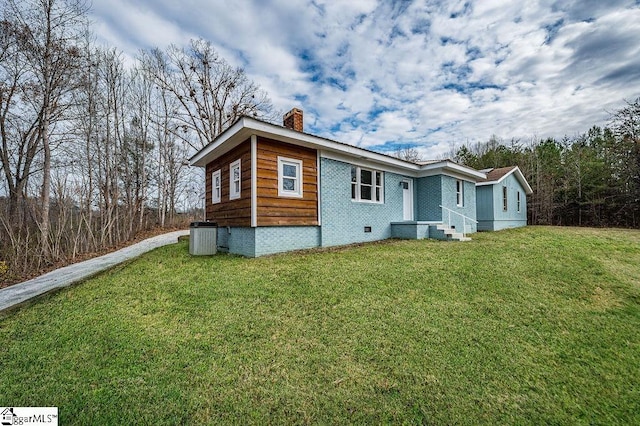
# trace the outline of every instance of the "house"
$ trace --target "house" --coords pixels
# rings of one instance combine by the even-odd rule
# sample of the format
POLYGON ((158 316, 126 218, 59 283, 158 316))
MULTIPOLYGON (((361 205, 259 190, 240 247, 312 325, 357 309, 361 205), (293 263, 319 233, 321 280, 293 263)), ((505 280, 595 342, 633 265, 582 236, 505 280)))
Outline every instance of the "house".
POLYGON ((206 220, 218 223, 217 249, 250 257, 299 249, 333 246, 393 238, 410 238, 467 239, 466 235, 477 231, 476 183, 486 180, 487 174, 448 160, 414 163, 303 132, 303 112, 295 108, 284 116, 283 127, 249 117, 242 117, 190 159, 191 165, 205 168, 206 180, 206 220))
POLYGON ((6 408, 0 412, 1 424, 4 425, 10 425, 14 424, 13 421, 15 414, 12 407, 8 407, 6 408))
POLYGON ((507 228, 526 226, 527 222, 527 195, 531 195, 533 192, 521 171, 517 166, 482 170, 486 174, 486 178, 479 181, 476 185, 477 227, 478 231, 495 231, 507 228))

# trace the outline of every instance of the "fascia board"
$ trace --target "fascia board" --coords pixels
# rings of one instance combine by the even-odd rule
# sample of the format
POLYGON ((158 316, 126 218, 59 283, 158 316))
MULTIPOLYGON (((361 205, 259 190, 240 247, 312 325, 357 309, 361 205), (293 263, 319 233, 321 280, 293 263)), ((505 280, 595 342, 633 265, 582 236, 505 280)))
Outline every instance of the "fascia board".
POLYGON ((223 133, 211 144, 204 148, 190 159, 190 165, 203 167, 210 161, 229 150, 252 135, 275 139, 280 141, 321 151, 323 157, 377 169, 384 170, 411 177, 421 177, 442 174, 473 181, 486 178, 485 174, 476 170, 447 161, 443 161, 425 165, 420 165, 331 140, 285 128, 247 117, 243 117, 223 133))
POLYGON ((250 137, 250 132, 245 132, 246 126, 243 124, 246 118, 242 118, 217 137, 213 142, 206 146, 189 159, 190 166, 205 167, 210 161, 228 151, 239 143, 250 137), (218 152, 220 147, 230 140, 235 140, 236 144, 231 144, 222 152, 218 152))
POLYGON ((471 178, 468 176, 464 175, 444 169, 434 169, 424 173, 420 173, 417 177, 423 178, 421 177, 440 176, 446 176, 466 181, 475 184, 476 180, 471 178))
POLYGON ((277 140, 326 152, 333 152, 370 161, 376 164, 385 165, 402 169, 409 171, 419 169, 418 165, 405 161, 363 149, 358 147, 303 133, 262 122, 248 119, 247 122, 249 128, 260 136, 272 138, 277 136, 277 140))
POLYGON ((527 195, 532 195, 533 191, 520 169, 516 166, 517 175, 516 175, 520 182, 523 186, 527 195))
POLYGON ((391 165, 387 163, 377 162, 371 160, 364 157, 351 155, 329 150, 321 150, 319 153, 320 157, 328 159, 342 162, 366 168, 398 174, 404 176, 413 177, 417 177, 416 170, 412 170, 405 167, 399 167, 391 165))
POLYGON ((527 195, 532 195, 533 191, 520 169, 517 166, 503 176, 499 180, 493 181, 489 181, 477 183, 476 186, 483 186, 499 184, 506 179, 510 175, 515 173, 517 179, 523 187, 527 195))
POLYGON ((417 171, 420 166, 403 160, 397 159, 360 148, 292 130, 260 121, 254 120, 248 117, 243 117, 223 133, 211 144, 201 150, 190 159, 190 165, 202 167, 223 152, 216 154, 219 148, 230 141, 240 142, 254 134, 258 136, 275 139, 280 141, 327 152, 333 152, 356 158, 363 159, 377 165, 395 168, 403 170, 405 174, 417 171))
POLYGON ((418 177, 438 175, 439 174, 443 174, 475 182, 479 179, 483 179, 487 176, 483 173, 471 168, 447 161, 439 162, 421 166, 421 170, 418 174, 418 177))

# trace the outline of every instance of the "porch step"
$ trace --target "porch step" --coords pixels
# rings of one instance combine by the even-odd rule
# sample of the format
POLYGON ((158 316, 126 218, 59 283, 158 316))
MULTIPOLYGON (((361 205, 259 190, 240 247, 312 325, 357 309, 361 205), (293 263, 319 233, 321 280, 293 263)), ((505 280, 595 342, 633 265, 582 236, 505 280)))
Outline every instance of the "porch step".
POLYGON ((446 240, 453 241, 471 241, 471 238, 463 236, 463 233, 458 232, 457 233, 455 229, 451 228, 444 224, 439 224, 435 227, 444 233, 446 240))

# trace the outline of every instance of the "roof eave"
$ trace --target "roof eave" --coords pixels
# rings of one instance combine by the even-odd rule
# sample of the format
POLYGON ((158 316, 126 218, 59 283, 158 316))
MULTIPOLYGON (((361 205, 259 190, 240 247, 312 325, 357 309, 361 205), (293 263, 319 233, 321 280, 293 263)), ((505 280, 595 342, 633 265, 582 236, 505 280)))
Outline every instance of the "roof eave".
POLYGON ((427 164, 422 166, 420 170, 425 174, 431 172, 436 173, 440 171, 447 171, 462 175, 471 178, 476 181, 479 179, 483 179, 487 176, 485 174, 469 167, 465 166, 452 162, 448 160, 444 160, 439 162, 427 164))
POLYGON ((212 160, 216 158, 215 152, 222 146, 230 141, 239 139, 243 140, 253 134, 269 138, 276 138, 281 141, 311 148, 336 152, 386 165, 397 167, 411 171, 417 171, 421 168, 417 164, 378 153, 354 146, 333 141, 316 136, 253 119, 249 117, 243 117, 221 134, 211 143, 190 158, 189 162, 191 166, 203 167, 212 160))
POLYGON ((527 181, 519 167, 516 165, 513 169, 501 177, 501 179, 490 181, 479 182, 475 185, 480 186, 492 185, 501 183, 502 181, 512 174, 516 173, 516 178, 520 183, 523 187, 527 195, 532 195, 533 191, 531 187, 527 181))
POLYGON ((232 125, 215 138, 214 141, 207 145, 189 159, 190 166, 205 167, 207 163, 212 161, 208 158, 211 157, 217 149, 229 140, 233 139, 245 129, 244 121, 246 117, 241 117, 232 125))
POLYGON ((469 167, 458 164, 448 160, 422 165, 411 162, 350 145, 286 128, 248 117, 242 117, 222 133, 211 143, 189 159, 190 166, 204 167, 216 157, 228 151, 220 149, 226 145, 234 146, 253 135, 271 138, 276 138, 281 141, 320 150, 333 152, 368 161, 382 165, 397 168, 411 175, 417 176, 431 172, 445 171, 466 177, 475 181, 486 178, 485 174, 469 167))

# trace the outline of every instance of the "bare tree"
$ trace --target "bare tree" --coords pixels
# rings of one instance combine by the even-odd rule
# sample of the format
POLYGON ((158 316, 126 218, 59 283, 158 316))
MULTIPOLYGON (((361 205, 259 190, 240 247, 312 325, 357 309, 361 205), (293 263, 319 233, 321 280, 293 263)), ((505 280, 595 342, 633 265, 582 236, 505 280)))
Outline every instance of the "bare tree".
POLYGON ((51 186, 51 126, 61 119, 66 108, 65 97, 74 89, 77 70, 82 62, 78 43, 82 38, 81 34, 87 11, 87 6, 83 0, 7 0, 9 20, 20 29, 17 50, 20 54, 20 61, 24 64, 37 86, 32 89, 32 97, 27 98, 36 113, 37 120, 35 130, 37 145, 41 150, 42 157, 41 214, 39 224, 44 257, 49 257, 49 221, 51 186))
POLYGON ((39 136, 38 131, 38 111, 22 100, 34 97, 37 84, 24 59, 21 49, 27 30, 18 25, 9 14, 1 21, 0 44, 0 161, 2 165, 3 175, 9 196, 9 212, 13 220, 21 222, 20 217, 16 216, 19 204, 24 197, 28 180, 31 175, 38 149, 39 136))
POLYGON ((172 222, 175 214, 180 180, 184 173, 185 163, 188 157, 188 148, 183 140, 176 137, 175 133, 180 131, 181 127, 174 113, 179 106, 176 99, 164 89, 158 89, 156 96, 156 106, 153 118, 153 128, 155 139, 157 143, 155 177, 157 188, 157 205, 160 224, 163 228, 167 224, 172 222))
POLYGON ((174 45, 170 46, 166 53, 156 49, 143 53, 141 59, 144 67, 153 78, 159 88, 172 94, 180 105, 175 114, 182 132, 175 129, 171 130, 176 137, 184 141, 194 149, 198 150, 205 146, 241 116, 268 117, 272 110, 272 105, 265 92, 249 79, 242 68, 234 68, 218 55, 210 42, 200 39, 191 41, 189 48, 181 48, 174 45))
POLYGON ((393 156, 400 159, 416 163, 424 160, 417 148, 409 146, 402 148, 393 153, 393 156))

